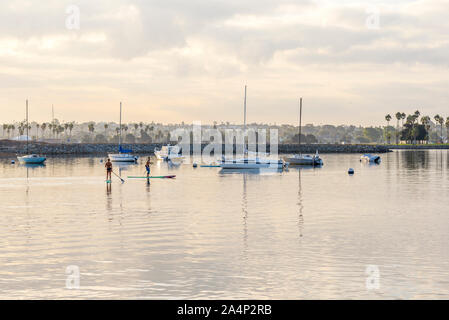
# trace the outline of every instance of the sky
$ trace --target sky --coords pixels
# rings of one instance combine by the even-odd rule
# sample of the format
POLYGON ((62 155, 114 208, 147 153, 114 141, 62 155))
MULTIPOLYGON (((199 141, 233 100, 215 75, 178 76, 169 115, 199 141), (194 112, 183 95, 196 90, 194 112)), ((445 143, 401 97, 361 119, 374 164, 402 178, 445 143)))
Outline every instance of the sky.
POLYGON ((53 104, 56 118, 63 121, 119 121, 119 102, 123 102, 123 121, 128 122, 153 122, 171 123, 200 121, 204 123, 221 122, 242 123, 244 86, 248 85, 247 122, 286 124, 296 124, 298 120, 298 99, 303 96, 303 123, 327 124, 383 125, 385 114, 399 111, 411 113, 418 108, 423 114, 449 116, 449 0, 410 1, 400 0, 391 1, 233 0, 43 0, 2 0, 0 4, 0 123, 25 119, 25 99, 30 101, 30 120, 42 122, 51 120, 53 104))

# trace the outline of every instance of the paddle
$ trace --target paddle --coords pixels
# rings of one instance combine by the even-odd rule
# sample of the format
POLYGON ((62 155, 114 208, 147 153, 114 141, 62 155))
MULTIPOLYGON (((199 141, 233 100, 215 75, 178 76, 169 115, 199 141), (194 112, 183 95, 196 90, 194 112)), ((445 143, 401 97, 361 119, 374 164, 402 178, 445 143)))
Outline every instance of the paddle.
POLYGON ((112 172, 116 177, 120 179, 123 184, 124 182, 126 181, 119 176, 113 171, 112 172))

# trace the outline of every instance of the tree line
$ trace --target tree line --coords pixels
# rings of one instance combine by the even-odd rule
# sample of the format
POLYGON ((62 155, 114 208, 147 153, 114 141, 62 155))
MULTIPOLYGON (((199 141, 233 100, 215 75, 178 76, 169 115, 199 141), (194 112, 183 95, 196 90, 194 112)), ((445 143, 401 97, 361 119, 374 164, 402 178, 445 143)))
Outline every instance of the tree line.
POLYGON ((445 118, 438 114, 433 117, 434 122, 432 122, 431 117, 426 115, 422 116, 420 111, 418 109, 412 114, 407 115, 402 112, 398 112, 395 114, 396 122, 396 128, 390 126, 390 121, 394 118, 389 114, 385 115, 385 119, 387 122, 387 127, 385 127, 385 136, 388 143, 391 143, 392 138, 395 138, 395 143, 398 144, 402 141, 406 143, 415 144, 420 144, 433 142, 436 143, 444 143, 448 141, 449 135, 449 117, 445 118), (444 126, 446 131, 444 134, 444 126))

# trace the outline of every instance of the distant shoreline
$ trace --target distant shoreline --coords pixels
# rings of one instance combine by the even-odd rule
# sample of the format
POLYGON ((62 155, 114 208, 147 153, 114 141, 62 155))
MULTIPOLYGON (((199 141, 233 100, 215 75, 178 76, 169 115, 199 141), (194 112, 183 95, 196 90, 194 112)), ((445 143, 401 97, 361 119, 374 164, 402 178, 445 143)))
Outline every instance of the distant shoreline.
MULTIPOLYGON (((394 150, 442 150, 449 149, 449 144, 439 145, 414 145, 352 144, 303 144, 300 146, 297 144, 278 144, 278 154, 308 153, 313 154, 318 150, 319 154, 342 153, 347 153, 362 154, 367 153, 378 154, 390 152, 394 150)), ((108 153, 117 153, 118 149, 116 144, 77 143, 67 144, 59 143, 29 142, 29 153, 41 154, 47 156, 86 156, 93 155, 106 157, 108 153)), ((0 140, 0 158, 5 158, 14 157, 18 154, 26 154, 26 143, 17 141, 5 140, 0 140)), ((136 144, 123 144, 124 149, 132 149, 134 154, 141 155, 153 154, 155 148, 160 148, 166 143, 136 144)), ((222 152, 226 148, 222 145, 222 152)), ((269 144, 266 151, 270 150, 269 144)), ((207 145, 203 144, 202 149, 207 145)), ((234 145, 234 153, 236 148, 234 145)))
MULTIPOLYGON (((38 142, 29 142, 29 153, 36 153, 49 156, 52 155, 56 156, 61 155, 106 155, 109 153, 119 152, 116 144, 77 143, 69 144, 58 144, 38 142)), ((278 144, 278 152, 281 154, 296 153, 300 152, 305 153, 314 153, 318 150, 319 153, 381 153, 391 152, 390 146, 382 145, 323 144, 302 144, 299 148, 299 144, 278 144)), ((6 140, 0 140, 0 157, 9 157, 26 153, 26 143, 22 142, 6 140)), ((132 149, 135 154, 152 154, 155 148, 160 148, 164 143, 152 143, 150 144, 123 144, 124 149, 132 149)), ((202 149, 207 145, 203 143, 202 149)), ((266 151, 269 151, 269 144, 266 151)), ((222 150, 226 151, 223 145, 222 150)))

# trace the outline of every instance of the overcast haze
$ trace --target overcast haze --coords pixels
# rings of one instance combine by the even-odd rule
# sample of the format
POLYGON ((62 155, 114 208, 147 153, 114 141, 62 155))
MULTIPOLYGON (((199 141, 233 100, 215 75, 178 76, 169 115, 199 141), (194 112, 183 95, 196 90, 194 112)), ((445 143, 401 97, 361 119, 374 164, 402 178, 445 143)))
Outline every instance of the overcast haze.
POLYGON ((419 108, 424 115, 447 114, 449 103, 449 34, 449 1, 356 1, 178 0, 174 1, 124 0, 80 0, 76 1, 50 0, 41 1, 5 0, 0 3, 0 103, 3 122, 24 119, 24 99, 30 98, 30 119, 41 122, 51 120, 51 104, 55 105, 55 116, 61 120, 90 121, 118 121, 118 103, 123 100, 125 109, 124 121, 164 122, 221 121, 242 122, 243 87, 248 84, 248 122, 297 123, 298 97, 304 96, 304 122, 319 124, 383 125, 384 114, 398 111, 411 112, 419 108), (80 29, 73 23, 74 11, 70 4, 80 9, 80 29))

